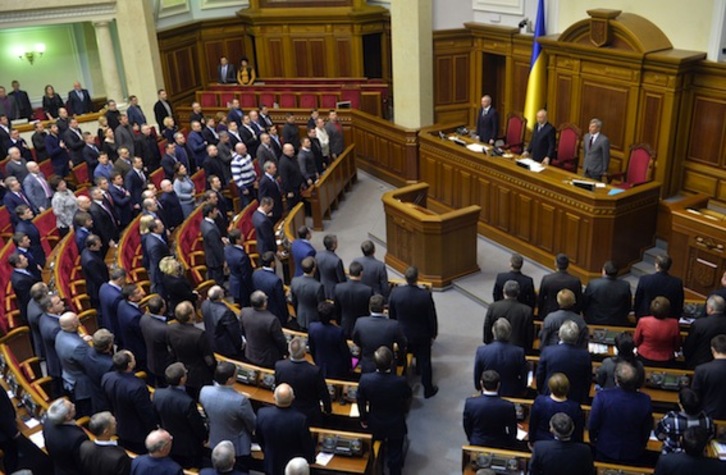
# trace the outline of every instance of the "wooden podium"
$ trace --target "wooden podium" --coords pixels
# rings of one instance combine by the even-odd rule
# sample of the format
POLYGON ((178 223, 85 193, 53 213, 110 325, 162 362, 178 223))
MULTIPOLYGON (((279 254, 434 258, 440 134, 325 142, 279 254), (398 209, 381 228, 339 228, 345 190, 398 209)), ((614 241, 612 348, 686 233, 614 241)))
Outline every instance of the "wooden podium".
POLYGON ((477 264, 477 225, 481 208, 475 205, 440 214, 427 209, 427 193, 430 186, 426 183, 418 183, 385 193, 382 198, 386 217, 387 252, 384 262, 403 273, 409 265, 415 265, 419 270, 419 279, 431 282, 437 288, 448 286, 455 279, 480 270, 477 264))

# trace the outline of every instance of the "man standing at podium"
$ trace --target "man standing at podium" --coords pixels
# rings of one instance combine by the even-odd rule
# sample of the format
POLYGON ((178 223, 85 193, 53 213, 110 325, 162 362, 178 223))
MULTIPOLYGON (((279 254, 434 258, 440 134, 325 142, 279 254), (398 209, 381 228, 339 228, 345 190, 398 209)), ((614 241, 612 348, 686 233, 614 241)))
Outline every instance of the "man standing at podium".
POLYGON ((589 124, 589 132, 585 134, 583 141, 585 159, 583 165, 585 177, 604 181, 608 172, 610 157, 610 148, 609 139, 603 134, 601 134, 602 121, 596 118, 592 118, 589 124))
POLYGON ((491 104, 493 99, 488 95, 484 95, 481 100, 481 108, 478 115, 477 120, 476 132, 480 142, 493 145, 497 137, 498 131, 498 114, 494 107, 491 104))
POLYGON ((554 154, 555 148, 555 129, 547 120, 547 111, 543 109, 537 112, 536 117, 537 122, 534 127, 532 137, 527 149, 523 152, 522 156, 527 157, 531 156, 535 161, 540 162, 544 165, 548 165, 554 154))

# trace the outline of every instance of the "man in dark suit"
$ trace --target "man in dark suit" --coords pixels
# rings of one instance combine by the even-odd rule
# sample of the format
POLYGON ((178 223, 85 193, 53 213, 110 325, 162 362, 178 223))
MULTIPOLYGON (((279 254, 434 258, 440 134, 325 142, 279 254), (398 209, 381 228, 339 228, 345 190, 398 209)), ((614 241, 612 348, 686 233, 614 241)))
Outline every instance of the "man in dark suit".
POLYGON ((517 299, 520 303, 528 305, 533 311, 536 305, 536 294, 532 278, 523 274, 521 270, 523 263, 523 258, 520 254, 514 253, 510 259, 510 271, 497 274, 493 292, 494 301, 498 301, 504 299, 504 284, 511 279, 519 283, 519 293, 517 299))
POLYGON ((362 282, 363 266, 360 262, 353 261, 349 267, 349 280, 338 284, 334 288, 334 299, 339 324, 343 329, 345 335, 349 338, 351 337, 355 324, 358 318, 368 315, 368 306, 371 298, 374 294, 373 289, 362 282))
POLYGON ((242 359, 243 354, 242 349, 242 336, 239 321, 232 311, 224 302, 224 290, 221 286, 215 285, 210 288, 208 292, 208 300, 202 301, 201 308, 206 334, 212 351, 234 359, 242 359))
POLYGON ((138 214, 142 200, 141 195, 146 188, 147 182, 146 176, 143 171, 144 163, 141 157, 137 156, 132 159, 132 169, 126 173, 124 180, 124 187, 129 192, 131 199, 131 203, 134 210, 134 214, 138 214))
POLYGON ((610 145, 608 137, 601 133, 602 121, 596 118, 590 120, 588 132, 583 137, 584 159, 583 167, 585 177, 591 179, 604 181, 608 172, 610 159, 610 145))
POLYGON ((550 432, 554 435, 554 440, 541 440, 534 443, 532 459, 530 463, 530 475, 591 475, 594 470, 591 448, 582 442, 574 442, 571 438, 575 428, 574 421, 566 414, 561 412, 554 414, 550 420, 550 432))
POLYGON ((726 419, 726 384, 724 384, 726 376, 726 334, 721 334, 712 338, 710 344, 713 360, 702 364, 696 367, 692 387, 698 396, 703 406, 704 412, 714 419, 726 419))
POLYGON ((96 235, 89 235, 85 244, 86 247, 81 254, 81 265, 84 276, 86 280, 86 293, 89 295, 92 308, 99 308, 100 304, 99 295, 100 287, 109 280, 109 273, 108 268, 101 253, 102 243, 100 238, 96 235))
POLYGON ((331 400, 323 374, 319 367, 306 361, 306 343, 301 337, 295 337, 290 341, 288 348, 290 355, 289 359, 277 361, 275 365, 275 385, 278 386, 284 383, 289 384, 293 389, 295 396, 292 406, 306 416, 309 425, 318 427, 324 422, 320 407, 322 402, 324 412, 329 415, 332 410, 331 400))
POLYGON ((343 128, 338 118, 336 110, 330 110, 328 116, 328 120, 324 127, 329 137, 330 160, 334 160, 344 152, 345 148, 343 128))
POLYGON ((257 250, 260 255, 269 252, 276 252, 277 248, 274 230, 274 224, 270 215, 274 208, 274 202, 271 197, 265 196, 260 199, 260 204, 257 210, 253 213, 252 222, 256 232, 257 250))
POLYGON ((90 95, 87 89, 82 88, 81 84, 77 81, 73 85, 73 89, 68 94, 68 98, 67 103, 70 109, 71 114, 76 115, 81 115, 93 112, 93 107, 90 95))
POLYGON ((16 209, 21 205, 25 205, 30 207, 35 211, 31 202, 24 193, 22 189, 22 184, 15 176, 8 176, 4 181, 5 189, 7 190, 3 197, 3 203, 10 216, 11 222, 14 227, 18 224, 19 219, 16 213, 16 209))
POLYGON ((709 346, 712 339, 718 335, 726 334, 726 315, 723 314, 726 310, 726 300, 722 297, 718 295, 712 295, 707 299, 706 308, 706 317, 700 318, 693 322, 689 330, 689 334, 684 343, 683 350, 688 368, 694 368, 704 363, 711 361, 713 357, 709 346))
POLYGON ((499 130, 499 119, 497 111, 492 105, 492 98, 488 95, 486 95, 481 98, 481 107, 477 119, 476 133, 482 143, 493 145, 498 136, 499 130))
POLYGON ((20 85, 17 80, 13 80, 11 84, 12 90, 8 95, 15 100, 18 108, 18 118, 26 118, 31 121, 33 114, 33 110, 27 92, 20 89, 20 85))
POLYGON ((253 292, 250 298, 251 302, 251 308, 243 308, 240 318, 240 324, 247 341, 245 352, 246 359, 253 364, 269 368, 273 368, 276 362, 284 357, 287 353, 287 343, 281 327, 280 320, 273 314, 267 310, 268 299, 264 292, 258 290, 253 292))
POLYGON ((68 150, 69 155, 73 165, 76 166, 83 163, 83 150, 85 147, 85 142, 82 131, 79 126, 77 118, 71 118, 69 122, 69 127, 62 135, 62 137, 68 150))
POLYGON ((46 355, 46 365, 47 375, 51 377, 52 381, 50 397, 55 398, 63 395, 62 372, 62 367, 55 348, 55 340, 56 336, 60 331, 60 316, 65 311, 65 306, 61 298, 57 295, 53 294, 41 300, 40 305, 44 313, 40 318, 39 327, 46 355))
POLYGON ((431 291, 417 285, 418 277, 418 269, 414 266, 410 266, 405 273, 406 285, 395 287, 391 293, 389 303, 389 310, 390 318, 399 322, 408 343, 408 351, 415 356, 417 367, 420 371, 425 398, 433 397, 438 391, 438 387, 434 385, 432 380, 431 347, 438 334, 438 323, 436 310, 431 291))
POLYGON ((110 277, 109 281, 101 285, 99 292, 99 300, 100 304, 99 311, 99 325, 112 331, 116 337, 117 343, 121 344, 119 340, 120 336, 120 329, 118 325, 117 310, 119 304, 123 298, 121 294, 121 289, 126 283, 126 273, 124 269, 120 268, 115 268, 110 271, 110 277))
POLYGON ((575 297, 573 292, 566 288, 559 291, 557 295, 557 301, 560 308, 548 314, 544 319, 540 336, 540 349, 549 346, 556 345, 560 342, 558 332, 562 324, 566 321, 572 321, 576 323, 579 329, 579 336, 576 343, 578 347, 587 349, 589 337, 589 333, 587 325, 584 319, 579 314, 572 311, 575 303, 575 297))
POLYGON ((682 279, 671 275, 668 272, 672 264, 672 259, 667 255, 657 255, 655 263, 655 267, 656 273, 642 276, 639 278, 634 300, 634 310, 637 318, 648 315, 651 302, 655 297, 660 296, 666 297, 670 302, 673 316, 679 319, 683 312, 684 293, 682 279))
POLYGON ((184 468, 201 467, 204 443, 207 439, 208 433, 203 420, 198 410, 196 401, 185 392, 184 387, 187 380, 187 371, 183 364, 178 362, 170 364, 166 369, 165 376, 168 387, 156 390, 154 397, 154 406, 159 416, 162 428, 169 432, 174 437, 174 443, 170 454, 172 458, 184 468))
POLYGON ((508 342, 513 329, 507 319, 501 318, 494 322, 492 330, 494 335, 494 341, 488 344, 479 346, 476 352, 474 367, 474 385, 477 390, 481 390, 481 382, 482 374, 488 370, 495 370, 500 376, 501 380, 500 395, 507 397, 521 397, 527 387, 527 380, 528 366, 526 362, 524 349, 508 342))
POLYGON ((148 304, 148 312, 142 316, 139 323, 147 351, 147 367, 152 376, 157 388, 162 388, 166 386, 165 370, 173 361, 167 343, 167 332, 168 328, 166 314, 166 305, 164 299, 157 295, 150 298, 148 304))
POLYGON ((332 302, 326 301, 318 304, 319 321, 312 323, 308 331, 308 345, 315 364, 321 368, 324 378, 341 379, 346 379, 350 377, 352 366, 351 353, 342 328, 331 323, 335 316, 335 307, 332 302))
POLYGON ((95 136, 89 132, 84 132, 83 134, 85 145, 82 150, 83 161, 87 164, 89 177, 94 177, 94 172, 99 162, 100 151, 95 143, 95 136))
POLYGON ((235 468, 236 457, 234 444, 229 440, 223 440, 214 446, 211 455, 212 463, 212 467, 203 468, 199 473, 202 475, 243 475, 248 472, 244 472, 235 468))
POLYGON ((289 313, 285 296, 282 279, 275 273, 275 254, 268 251, 261 255, 260 262, 261 268, 259 268, 253 273, 252 277, 253 289, 263 291, 268 298, 267 309, 279 319, 282 326, 286 325, 289 319, 289 313))
POLYGON ((207 155, 206 149, 208 144, 202 133, 202 123, 196 120, 191 122, 191 131, 187 137, 188 145, 191 154, 189 157, 190 162, 193 162, 197 168, 201 168, 207 155))
POLYGON ((301 147, 298 153, 297 158, 298 165, 308 187, 313 185, 319 179, 319 173, 317 168, 315 156, 311 148, 311 141, 309 137, 303 137, 301 143, 301 147))
POLYGON ((15 212, 19 219, 19 220, 15 227, 16 232, 26 234, 30 239, 30 245, 29 252, 33 255, 36 264, 42 268, 45 266, 46 260, 45 252, 42 246, 40 231, 33 222, 33 219, 35 215, 32 209, 26 205, 21 205, 16 208, 15 212))
POLYGON ((590 355, 587 349, 577 346, 580 330, 576 323, 568 320, 563 323, 558 332, 560 341, 560 345, 548 346, 542 350, 536 372, 537 388, 541 394, 548 394, 548 387, 546 383, 553 374, 559 372, 564 373, 570 382, 570 388, 569 398, 582 404, 588 399, 592 378, 592 367, 590 355))
POLYGON ((317 307, 319 303, 325 300, 323 286, 315 277, 316 269, 314 257, 307 257, 302 260, 300 268, 304 273, 300 276, 293 278, 290 285, 290 292, 292 299, 292 303, 295 310, 297 324, 304 330, 308 329, 311 323, 318 320, 317 307))
POLYGON ((556 132, 554 127, 547 121, 547 111, 543 109, 536 113, 536 123, 534 126, 531 140, 528 146, 522 155, 523 157, 527 157, 531 155, 534 160, 543 164, 548 165, 554 156, 556 132))
POLYGON ((560 253, 556 256, 555 263, 557 271, 543 277, 539 287, 538 304, 538 316, 543 319, 551 312, 557 310, 559 307, 556 299, 558 292, 564 288, 571 289, 577 301, 572 311, 579 312, 581 308, 582 298, 582 285, 580 279, 568 273, 569 259, 565 254, 560 253))
POLYGON ((632 305, 632 295, 630 286, 627 281, 617 279, 619 268, 611 261, 607 261, 602 267, 602 278, 591 280, 588 284, 583 295, 583 311, 586 321, 591 324, 624 326, 628 325, 628 318, 632 305))
MULTIPOLYGON (((83 362, 89 349, 88 343, 78 333, 80 322, 78 316, 71 312, 65 312, 59 320, 61 330, 55 337, 55 349, 61 365, 63 385, 65 392, 75 404, 79 417, 90 416, 92 412, 92 383, 84 371, 83 362)), ((90 335, 85 338, 91 340, 90 335)))
POLYGON ((149 225, 149 232, 145 240, 143 241, 142 250, 147 259, 148 265, 149 278, 151 282, 151 292, 166 295, 163 285, 163 274, 159 267, 161 260, 171 254, 170 250, 165 238, 165 228, 161 219, 157 218, 149 225))
POLYGON ((387 463, 390 475, 400 475, 404 460, 403 444, 407 433, 406 414, 412 395, 412 391, 405 378, 397 376, 392 369, 394 362, 393 352, 387 347, 383 346, 376 349, 374 356, 376 371, 361 375, 357 396, 357 403, 360 414, 361 427, 371 430, 374 439, 382 441, 386 446, 387 463))
POLYGON ((499 447, 513 447, 516 442, 516 413, 514 404, 501 398, 498 393, 500 388, 500 376, 495 370, 487 370, 482 373, 481 380, 482 392, 480 396, 470 397, 466 399, 463 415, 464 430, 471 445, 479 445, 499 447))
POLYGON ((332 234, 328 234, 323 239, 324 250, 317 252, 315 258, 320 280, 323 285, 326 299, 334 299, 334 289, 337 284, 345 282, 346 280, 342 259, 335 253, 338 245, 337 237, 332 234))
POLYGON ((40 282, 40 279, 28 270, 28 259, 21 253, 15 252, 8 257, 8 263, 13 269, 11 276, 11 285, 15 294, 17 306, 20 311, 21 321, 27 322, 27 309, 30 298, 30 292, 31 288, 35 283, 40 282))
POLYGON ((200 230, 202 235, 207 269, 207 278, 213 280, 219 285, 224 285, 224 274, 223 270, 224 262, 224 244, 221 233, 215 221, 219 211, 217 207, 210 203, 205 203, 202 207, 202 213, 203 219, 200 225, 200 230))
POLYGON ((637 370, 627 362, 621 362, 616 366, 615 375, 616 387, 603 390, 597 393, 593 401, 589 422, 589 433, 591 442, 595 448, 596 459, 604 462, 628 464, 638 461, 643 455, 653 427, 651 397, 639 390, 640 377, 637 370))
POLYGON ((166 217, 166 225, 171 232, 178 227, 183 221, 183 213, 179 199, 173 189, 173 185, 171 181, 165 178, 160 184, 162 193, 159 198, 159 202, 163 208, 164 212, 163 213, 166 217))
POLYGON ((163 429, 158 429, 149 433, 145 440, 145 446, 148 452, 147 454, 139 456, 132 461, 131 468, 131 473, 135 475, 140 475, 144 474, 151 475, 183 475, 183 468, 169 456, 172 450, 173 443, 171 434, 163 429))
POLYGON ((287 143, 283 145, 283 152, 278 165, 281 182, 281 186, 287 200, 287 208, 288 212, 292 210, 294 206, 302 200, 301 191, 307 186, 303 175, 295 156, 295 151, 292 144, 287 143))
POLYGON ((512 328, 510 339, 511 343, 522 348, 526 351, 532 350, 534 334, 534 329, 532 312, 532 308, 527 305, 522 303, 517 300, 520 293, 519 283, 514 280, 509 280, 504 283, 503 288, 504 299, 495 302, 489 305, 485 318, 483 330, 483 342, 487 344, 493 342, 492 327, 494 322, 501 318, 508 320, 512 328))
POLYGON ((369 301, 370 316, 358 318, 355 324, 352 335, 353 342, 361 349, 361 368, 363 373, 375 372, 374 352, 382 346, 387 346, 392 352, 394 343, 398 345, 399 357, 403 359, 407 346, 407 339, 399 322, 388 318, 384 313, 384 300, 381 295, 377 294, 371 297, 369 301))
POLYGON ((688 474, 711 475, 721 475, 726 472, 726 462, 705 455, 705 451, 710 439, 710 433, 701 427, 688 427, 683 434, 682 443, 685 452, 680 452, 661 455, 658 460, 655 470, 655 475, 675 475, 688 474))
POLYGON ((147 371, 147 350, 143 335, 141 331, 140 320, 143 313, 138 303, 146 296, 145 292, 141 286, 133 284, 128 284, 123 286, 121 293, 123 298, 118 304, 117 309, 117 317, 120 333, 123 343, 122 347, 132 352, 136 358, 136 367, 141 371, 147 371))
POLYGON ((176 156, 177 148, 176 143, 172 142, 166 145, 164 154, 161 158, 160 165, 163 169, 165 178, 171 180, 174 178, 174 168, 176 164, 181 162, 176 156))
MULTIPOLYGON (((41 279, 42 268, 38 264, 31 250, 31 238, 24 232, 15 231, 12 237, 13 244, 15 245, 15 252, 25 257, 28 260, 27 269, 32 275, 38 279, 41 279)), ((21 308, 21 317, 24 313, 21 308)))
POLYGON ((96 187, 91 190, 92 203, 89 211, 93 219, 94 229, 101 239, 103 246, 101 251, 104 256, 108 248, 118 242, 119 238, 119 230, 114 212, 105 202, 103 192, 100 188, 96 187))
POLYGON ((235 69, 234 65, 230 64, 228 60, 224 55, 220 59, 220 63, 218 67, 218 82, 221 84, 237 84, 237 78, 235 69))
POLYGON ((257 417, 255 434, 261 447, 265 454, 264 465, 265 473, 269 475, 283 475, 285 466, 289 460, 295 457, 304 457, 308 462, 313 463, 315 445, 309 430, 309 424, 304 414, 293 407, 295 395, 290 385, 283 383, 276 387, 274 393, 275 406, 262 407, 259 411, 257 417))
POLYGON ((229 283, 229 291, 235 302, 242 307, 248 307, 250 304, 250 295, 253 291, 252 276, 253 271, 249 257, 247 253, 242 245, 243 241, 242 232, 236 228, 229 231, 228 235, 229 243, 224 249, 225 261, 230 272, 229 283))
POLYGON ((82 362, 83 370, 90 380, 92 388, 91 392, 92 412, 96 413, 109 410, 110 408, 101 384, 102 379, 105 374, 113 370, 113 363, 112 358, 114 342, 114 335, 106 329, 102 328, 93 333, 93 347, 88 349, 82 362))
POLYGON ((138 454, 146 453, 144 442, 146 435, 158 425, 158 418, 151 401, 149 392, 144 381, 135 376, 136 361, 134 356, 129 350, 122 350, 113 355, 114 371, 105 374, 102 379, 102 386, 118 422, 118 429, 119 443, 125 448, 138 454))
POLYGON ((372 288, 374 292, 382 295, 386 300, 390 292, 390 288, 386 266, 383 262, 375 258, 375 246, 372 241, 366 240, 361 245, 361 250, 364 256, 354 259, 354 262, 359 262, 363 267, 362 282, 372 288))
POLYGON ((304 272, 301 265, 302 261, 307 257, 316 257, 316 251, 310 242, 311 234, 309 227, 303 225, 297 229, 297 238, 292 243, 290 251, 293 259, 295 271, 294 275, 295 277, 302 276, 304 272))
POLYGON ((93 414, 88 425, 89 431, 95 436, 95 440, 82 442, 80 449, 80 463, 84 474, 105 475, 129 475, 131 468, 131 459, 124 449, 118 446, 118 442, 115 438, 117 431, 117 421, 109 411, 93 414))
POLYGON ((7 391, 3 390, 0 393, 0 448, 3 452, 3 460, 4 470, 12 474, 18 467, 18 463, 20 447, 20 440, 24 437, 18 429, 16 418, 16 410, 12 400, 10 398, 7 391))
POLYGON ((30 327, 33 346, 35 356, 45 359, 45 350, 43 346, 42 339, 39 328, 39 322, 42 315, 43 311, 40 307, 41 300, 48 295, 49 291, 48 285, 41 281, 32 285, 29 293, 30 299, 26 308, 26 317, 29 328, 30 327))
POLYGON ((276 180, 275 176, 277 172, 277 166, 275 162, 269 161, 263 164, 264 173, 259 182, 258 189, 258 196, 261 202, 266 197, 272 198, 273 206, 269 215, 273 225, 282 217, 283 208, 282 203, 282 193, 281 188, 276 180))
POLYGON ((42 121, 39 121, 34 124, 34 132, 31 137, 31 141, 35 150, 36 159, 40 162, 45 161, 48 157, 48 153, 45 147, 45 137, 49 134, 45 131, 45 127, 42 121))
MULTIPOLYGON (((135 213, 135 204, 132 199, 130 191, 124 187, 124 176, 120 171, 114 170, 111 174, 111 178, 108 192, 112 200, 113 206, 119 221, 119 225, 121 229, 126 228, 133 218, 135 213)), ((121 160, 120 158, 117 163, 121 160)))
POLYGON ((46 421, 43 426, 43 435, 46 450, 53 462, 55 475, 76 475, 81 472, 80 459, 80 447, 83 442, 89 440, 84 430, 75 424, 76 409, 73 403, 66 399, 57 399, 47 408, 46 421))
POLYGON ((162 128, 164 119, 167 117, 173 117, 173 108, 171 103, 167 99, 167 92, 163 89, 158 89, 158 101, 154 105, 154 112, 156 121, 159 128, 162 128))
POLYGON ((260 142, 258 133, 260 129, 253 124, 250 115, 243 115, 242 122, 238 129, 239 136, 247 148, 251 157, 256 157, 260 142))

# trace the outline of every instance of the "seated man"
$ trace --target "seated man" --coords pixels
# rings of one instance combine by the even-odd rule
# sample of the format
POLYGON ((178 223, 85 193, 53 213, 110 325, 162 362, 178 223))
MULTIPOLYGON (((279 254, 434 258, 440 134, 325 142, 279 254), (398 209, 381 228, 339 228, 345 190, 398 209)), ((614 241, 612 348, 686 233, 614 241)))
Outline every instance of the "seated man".
POLYGON ((493 370, 500 374, 501 380, 500 395, 507 397, 521 396, 526 387, 528 370, 524 350, 508 342, 513 328, 505 318, 500 318, 494 324, 492 329, 495 341, 487 345, 482 345, 477 349, 474 367, 474 385, 477 390, 481 390, 480 382, 482 373, 487 370, 493 370))
POLYGON ((581 442, 573 442, 571 438, 575 425, 570 417, 564 413, 556 413, 550 420, 550 430, 554 437, 554 440, 541 440, 534 443, 532 458, 530 464, 530 475, 587 475, 593 473, 593 462, 590 447, 581 442))
POLYGON ((676 475, 687 474, 710 475, 721 475, 726 473, 726 462, 705 456, 704 452, 709 440, 709 433, 700 427, 692 427, 685 430, 683 437, 682 444, 685 452, 675 453, 660 456, 655 469, 655 475, 676 475))
POLYGON ((500 386, 500 376, 496 371, 488 370, 483 373, 481 378, 482 394, 479 396, 467 398, 463 414, 463 426, 470 444, 497 447, 513 448, 516 443, 516 437, 517 429, 515 408, 514 404, 499 397, 498 393, 500 386))

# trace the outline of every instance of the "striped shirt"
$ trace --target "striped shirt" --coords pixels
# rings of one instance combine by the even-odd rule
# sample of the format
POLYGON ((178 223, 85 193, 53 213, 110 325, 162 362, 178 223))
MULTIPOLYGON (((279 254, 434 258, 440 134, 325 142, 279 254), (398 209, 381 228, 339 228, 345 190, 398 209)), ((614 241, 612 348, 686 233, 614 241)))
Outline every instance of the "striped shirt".
POLYGON ((669 411, 657 425, 654 431, 657 438, 663 441, 662 453, 667 453, 684 452, 680 440, 686 429, 693 427, 702 427, 711 437, 715 434, 713 422, 711 418, 703 412, 691 417, 683 412, 669 411))
POLYGON ((235 153, 230 165, 233 180, 238 188, 249 187, 256 179, 256 175, 252 161, 252 159, 249 154, 242 156, 235 153))

